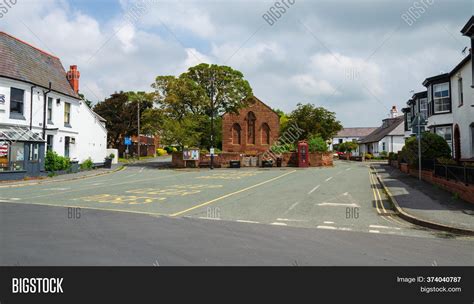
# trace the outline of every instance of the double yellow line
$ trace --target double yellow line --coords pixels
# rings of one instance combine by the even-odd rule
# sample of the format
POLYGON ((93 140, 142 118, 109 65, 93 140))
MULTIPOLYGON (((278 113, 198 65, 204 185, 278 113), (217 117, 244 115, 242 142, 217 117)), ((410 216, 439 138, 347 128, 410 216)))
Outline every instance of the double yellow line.
POLYGON ((381 196, 379 188, 377 187, 378 183, 377 179, 374 176, 375 173, 373 168, 369 166, 369 180, 372 187, 373 195, 374 195, 375 205, 377 212, 385 220, 393 224, 397 224, 402 226, 404 227, 408 227, 408 225, 400 221, 392 214, 388 213, 384 206, 382 196, 381 196), (380 204, 380 208, 379 210, 379 206, 380 204))

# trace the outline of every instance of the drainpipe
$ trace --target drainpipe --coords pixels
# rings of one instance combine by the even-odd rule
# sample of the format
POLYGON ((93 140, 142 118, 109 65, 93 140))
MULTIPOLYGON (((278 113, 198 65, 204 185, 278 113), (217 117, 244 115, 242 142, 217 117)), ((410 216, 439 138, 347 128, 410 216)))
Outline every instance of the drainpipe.
POLYGON ((43 140, 47 139, 46 138, 46 122, 47 104, 47 96, 51 91, 51 87, 52 85, 50 81, 49 83, 49 87, 48 91, 43 91, 44 97, 43 114, 43 140))
POLYGON ((33 93, 34 88, 36 88, 36 85, 33 85, 30 90, 30 124, 29 129, 32 130, 32 124, 33 108, 33 95, 34 91, 33 93))

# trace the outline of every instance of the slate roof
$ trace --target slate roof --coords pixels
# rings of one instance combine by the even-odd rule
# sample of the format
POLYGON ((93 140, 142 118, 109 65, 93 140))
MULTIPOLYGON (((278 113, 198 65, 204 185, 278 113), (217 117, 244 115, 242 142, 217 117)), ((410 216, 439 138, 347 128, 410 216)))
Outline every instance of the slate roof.
POLYGON ((342 137, 349 137, 362 138, 367 136, 378 128, 374 127, 356 127, 354 128, 345 128, 338 132, 338 133, 335 137, 335 138, 342 137))
POLYGON ((403 135, 403 133, 399 134, 391 134, 397 127, 404 123, 404 116, 398 116, 400 117, 393 118, 389 118, 384 120, 384 125, 378 128, 370 134, 358 142, 361 143, 366 143, 377 142, 379 141, 388 135, 403 135), (384 126, 386 122, 387 126, 384 126))
POLYGON ((53 91, 60 93, 79 99, 78 94, 73 90, 66 77, 66 72, 59 58, 53 55, 47 53, 31 45, 5 33, 0 31, 0 76, 22 81, 45 88, 49 88, 49 82, 51 82, 53 91))

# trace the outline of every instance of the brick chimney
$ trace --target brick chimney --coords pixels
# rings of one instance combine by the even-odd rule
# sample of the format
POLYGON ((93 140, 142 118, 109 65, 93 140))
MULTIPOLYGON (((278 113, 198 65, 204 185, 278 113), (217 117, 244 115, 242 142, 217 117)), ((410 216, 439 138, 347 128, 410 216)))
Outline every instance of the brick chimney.
POLYGON ((70 69, 67 73, 67 78, 73 90, 77 93, 79 93, 79 83, 80 73, 77 69, 77 67, 76 65, 72 65, 71 64, 70 69))
POLYGON ((392 106, 392 109, 390 111, 390 116, 391 118, 395 118, 399 116, 399 114, 396 106, 392 106))

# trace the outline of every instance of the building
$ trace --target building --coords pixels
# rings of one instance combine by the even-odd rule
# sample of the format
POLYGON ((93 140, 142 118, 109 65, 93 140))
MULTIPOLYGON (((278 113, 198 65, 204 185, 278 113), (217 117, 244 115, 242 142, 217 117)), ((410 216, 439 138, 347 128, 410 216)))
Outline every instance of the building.
POLYGON ((382 152, 389 153, 393 152, 398 153, 403 147, 405 143, 404 116, 399 116, 396 106, 393 106, 390 112, 390 117, 383 120, 382 126, 381 126, 371 133, 359 141, 359 151, 360 155, 364 155, 365 153, 369 153, 375 156, 380 156, 382 152))
MULTIPOLYGON (((453 159, 460 161, 474 161, 474 112, 473 79, 474 69, 472 65, 472 59, 473 53, 471 48, 470 55, 466 56, 451 72, 427 78, 423 83, 427 91, 416 93, 412 97, 407 103, 408 107, 403 110, 405 114, 405 137, 412 136, 417 133, 418 123, 416 117, 420 116, 425 123, 426 121, 426 126, 421 128, 421 131, 429 131, 437 134, 444 138, 452 150, 453 159)), ((471 37, 471 42, 474 46, 474 16, 469 21, 464 27, 461 32, 466 36, 471 37)))
POLYGON ((19 148, 17 140, 4 136, 0 137, 3 149, 8 151, 8 155, 2 160, 4 167, 0 170, 7 171, 16 170, 15 163, 22 163, 22 170, 26 170, 28 157, 38 158, 36 163, 40 163, 44 156, 45 150, 51 150, 74 161, 82 162, 89 158, 96 163, 103 163, 106 155, 107 132, 105 126, 105 120, 93 112, 79 97, 79 82, 80 74, 76 66, 71 66, 67 74, 59 58, 43 51, 4 32, 0 32, 0 130, 23 130, 27 138, 46 145, 45 149, 29 149, 25 143, 25 148, 19 148))
MULTIPOLYGON (((372 127, 358 127, 354 128, 345 128, 338 132, 338 134, 333 138, 329 148, 331 150, 336 150, 338 145, 348 141, 357 142, 367 136, 371 133, 377 129, 378 128, 372 127)), ((359 154, 358 148, 356 151, 353 151, 354 154, 357 155, 359 154)))
MULTIPOLYGON (((160 139, 159 135, 154 136, 148 135, 140 135, 140 157, 152 157, 156 156, 157 150, 160 146, 160 139)), ((128 156, 134 156, 138 155, 138 136, 134 135, 136 136, 131 136, 131 140, 132 144, 128 148, 128 156)), ((127 150, 127 146, 122 142, 118 148, 118 152, 121 157, 126 157, 127 150)))
POLYGON ((280 126, 279 115, 267 105, 257 98, 253 96, 247 107, 240 109, 239 114, 227 113, 223 115, 222 129, 223 152, 239 152, 248 155, 256 155, 264 152, 268 150, 274 142, 278 141, 280 130, 280 126))

